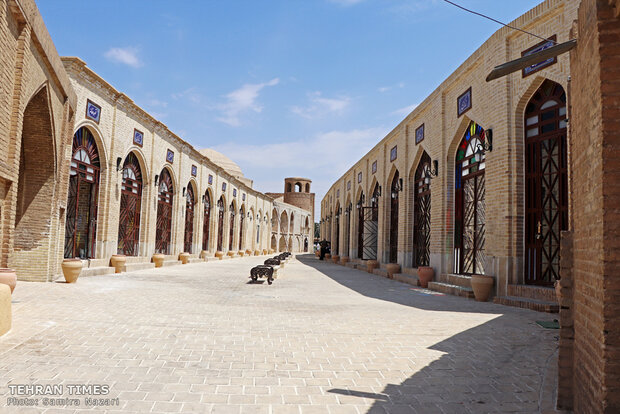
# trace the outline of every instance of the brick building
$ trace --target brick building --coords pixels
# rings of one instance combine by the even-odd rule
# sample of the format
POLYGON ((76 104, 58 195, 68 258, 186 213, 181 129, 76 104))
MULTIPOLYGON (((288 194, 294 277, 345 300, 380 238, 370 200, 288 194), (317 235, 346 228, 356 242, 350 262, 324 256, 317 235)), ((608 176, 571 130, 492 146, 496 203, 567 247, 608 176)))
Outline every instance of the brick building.
POLYGON ((180 252, 189 252, 194 261, 211 256, 217 251, 236 253, 242 251, 266 253, 270 249, 272 213, 285 214, 288 220, 278 235, 284 240, 273 249, 300 251, 310 242, 313 212, 253 190, 253 180, 244 176, 240 168, 226 156, 209 149, 197 150, 135 104, 129 97, 115 89, 77 58, 59 58, 33 0, 11 0, 0 10, 1 56, 3 71, 2 88, 10 93, 2 95, 0 106, 0 141, 0 266, 16 268, 19 280, 50 281, 61 275, 60 264, 64 258, 78 257, 84 260, 83 274, 110 273, 110 257, 114 254, 127 254, 127 270, 150 267, 153 253, 164 253, 169 261, 177 261, 180 252))
MULTIPOLYGON (((568 199, 571 183, 571 171, 566 167, 572 153, 567 145, 567 92, 570 69, 567 53, 487 84, 485 78, 494 66, 549 46, 549 42, 503 27, 496 32, 385 137, 333 184, 321 202, 321 237, 331 241, 333 254, 351 258, 351 266, 364 268, 368 260, 377 260, 382 267, 374 271, 384 275, 387 263, 399 263, 402 278, 416 281, 418 266, 432 266, 436 272, 432 289, 471 297, 468 278, 472 274, 495 275, 496 302, 547 310, 557 310, 554 291, 550 288, 559 274, 560 232, 569 228, 572 207, 568 199)), ((510 23, 558 42, 568 41, 571 24, 577 17, 578 0, 547 0, 510 23)))

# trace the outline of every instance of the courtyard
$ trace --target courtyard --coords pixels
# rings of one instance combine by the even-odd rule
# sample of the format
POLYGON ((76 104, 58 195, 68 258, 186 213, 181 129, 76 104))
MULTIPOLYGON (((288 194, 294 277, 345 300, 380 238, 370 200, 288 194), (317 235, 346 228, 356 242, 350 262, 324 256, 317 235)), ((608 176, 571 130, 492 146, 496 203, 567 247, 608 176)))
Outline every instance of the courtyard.
MULTIPOLYGON (((19 282, 13 296, 13 329, 0 338, 0 412, 77 412, 93 409, 109 412, 337 413, 432 413, 539 412, 549 408, 539 404, 553 387, 557 372, 557 330, 542 329, 535 320, 551 320, 551 315, 430 292, 378 276, 317 260, 313 255, 297 255, 272 285, 248 283, 249 268, 264 261, 265 257, 251 257, 152 269, 115 275, 81 277, 76 284, 19 282), (96 384, 110 387, 106 398, 118 398, 118 406, 86 408, 82 396, 80 406, 71 406, 5 407, 10 396, 8 384, 64 384, 96 384)), ((51 399, 70 397, 66 392, 51 399)))

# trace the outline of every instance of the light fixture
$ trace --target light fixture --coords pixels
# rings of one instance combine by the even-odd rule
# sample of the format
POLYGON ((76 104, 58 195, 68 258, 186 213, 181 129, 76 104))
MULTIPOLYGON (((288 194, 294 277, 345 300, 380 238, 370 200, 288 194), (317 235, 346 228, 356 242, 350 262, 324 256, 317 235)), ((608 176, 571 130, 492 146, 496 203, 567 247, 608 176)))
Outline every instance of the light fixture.
POLYGON ((483 143, 478 142, 473 158, 474 163, 483 161, 482 160, 483 155, 487 152, 491 152, 493 147, 492 144, 493 138, 493 134, 492 129, 488 129, 484 131, 485 135, 485 139, 483 143))
POLYGON ((116 163, 116 167, 117 171, 121 171, 122 168, 121 167, 122 158, 121 157, 117 157, 116 163))
POLYGON ((424 183, 425 185, 429 185, 431 179, 438 176, 438 160, 433 160, 433 164, 434 168, 432 172, 429 167, 425 169, 424 183))
POLYGON ((251 219, 250 220, 252 219, 251 214, 252 213, 248 212, 247 217, 251 219))
POLYGON ((185 196, 186 194, 186 187, 183 187, 182 190, 182 195, 185 196))
POLYGON ((398 197, 398 192, 402 191, 403 189, 403 182, 402 178, 399 178, 399 179, 395 184, 394 188, 392 189, 391 196, 394 200, 395 199, 398 197))
POLYGON ((156 187, 158 185, 159 175, 155 175, 154 183, 156 187))

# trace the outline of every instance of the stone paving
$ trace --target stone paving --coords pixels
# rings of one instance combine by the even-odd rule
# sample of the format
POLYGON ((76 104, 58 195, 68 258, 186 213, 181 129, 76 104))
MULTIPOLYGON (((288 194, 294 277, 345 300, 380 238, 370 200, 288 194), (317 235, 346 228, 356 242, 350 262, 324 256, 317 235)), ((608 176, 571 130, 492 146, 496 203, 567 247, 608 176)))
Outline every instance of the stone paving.
POLYGON ((83 277, 74 286, 63 283, 18 283, 13 298, 13 329, 0 339, 0 412, 80 412, 93 409, 108 412, 321 413, 433 413, 540 412, 539 400, 550 377, 547 367, 554 365, 558 331, 541 329, 534 321, 553 319, 550 315, 455 297, 439 295, 370 274, 324 262, 306 254, 288 263, 274 284, 248 284, 249 269, 266 257, 254 257, 170 267, 118 275, 83 277), (39 397, 38 408, 7 407, 10 384, 63 384, 63 395, 39 397), (105 398, 118 398, 119 407, 85 407, 85 398, 68 395, 67 384, 99 384, 111 387, 105 398), (43 406, 42 397, 57 399, 77 398, 81 406, 43 406))

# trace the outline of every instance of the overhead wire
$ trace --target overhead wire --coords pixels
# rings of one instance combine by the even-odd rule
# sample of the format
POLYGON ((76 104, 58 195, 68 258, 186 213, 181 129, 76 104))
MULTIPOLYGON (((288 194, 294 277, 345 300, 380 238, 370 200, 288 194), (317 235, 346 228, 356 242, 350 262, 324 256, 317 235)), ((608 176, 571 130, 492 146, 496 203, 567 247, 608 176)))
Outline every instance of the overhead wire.
POLYGON ((522 29, 510 25, 493 18, 486 15, 464 7, 452 1, 448 0, 443 0, 443 1, 452 5, 467 12, 474 14, 492 21, 506 27, 528 34, 544 41, 549 41, 557 45, 558 43, 554 40, 548 38, 544 38, 540 36, 522 29))

